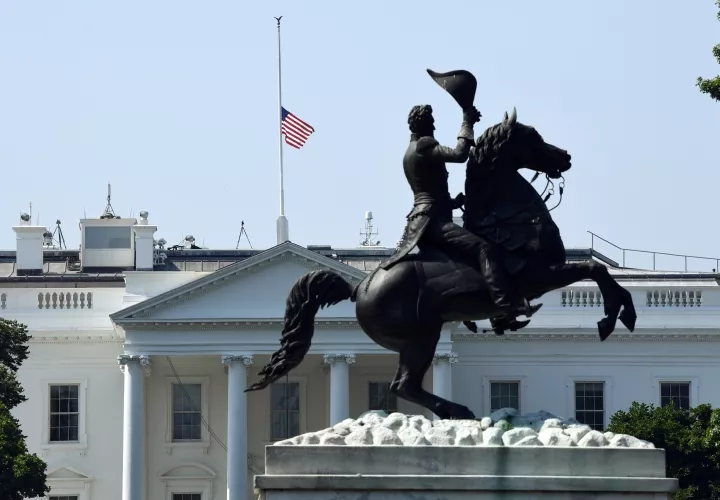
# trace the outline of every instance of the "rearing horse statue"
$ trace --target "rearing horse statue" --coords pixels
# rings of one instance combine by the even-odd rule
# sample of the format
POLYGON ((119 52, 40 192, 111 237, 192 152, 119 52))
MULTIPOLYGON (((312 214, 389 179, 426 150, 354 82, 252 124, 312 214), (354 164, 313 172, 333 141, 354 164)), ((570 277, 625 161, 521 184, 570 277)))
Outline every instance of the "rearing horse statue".
MULTIPOLYGON (((423 389, 422 381, 432 362, 443 324, 454 321, 468 322, 493 318, 498 314, 481 274, 468 264, 451 259, 448 255, 433 249, 421 248, 418 253, 408 255, 390 269, 378 269, 354 288, 334 271, 313 271, 301 277, 292 288, 287 299, 285 319, 280 348, 260 372, 261 380, 246 391, 263 389, 299 365, 310 349, 316 315, 319 309, 349 299, 356 303, 356 316, 361 329, 377 344, 399 354, 399 366, 389 389, 399 397, 427 408, 441 418, 472 419, 475 415, 466 407, 439 397, 423 389)), ((525 296, 530 299, 586 279, 595 280, 603 296, 605 317, 598 322, 599 339, 604 340, 613 332, 618 318, 630 331, 634 330, 636 315, 631 295, 613 279, 604 265, 594 261, 567 264, 563 242, 543 199, 518 170, 525 167, 558 179, 570 167, 569 154, 545 141, 536 130, 517 121, 517 113, 513 111, 512 115, 485 131, 477 140, 466 170, 464 226, 477 234, 492 238, 506 249, 505 262, 525 296)))

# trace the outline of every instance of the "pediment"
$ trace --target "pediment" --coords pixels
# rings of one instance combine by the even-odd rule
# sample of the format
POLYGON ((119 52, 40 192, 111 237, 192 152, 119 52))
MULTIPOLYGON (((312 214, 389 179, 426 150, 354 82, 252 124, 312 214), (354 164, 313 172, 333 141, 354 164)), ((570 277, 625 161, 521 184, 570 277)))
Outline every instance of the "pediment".
POLYGON ((61 467, 50 471, 46 474, 47 480, 81 481, 91 481, 92 477, 85 474, 71 467, 61 467))
MULTIPOLYGON (((240 319, 275 319, 283 317, 287 294, 299 277, 312 270, 323 269, 335 271, 352 284, 358 283, 366 276, 364 272, 294 244, 288 242, 261 253, 251 258, 226 267, 209 275, 147 300, 111 315, 111 320, 124 327, 144 321, 195 322, 200 321, 236 321, 240 319)), ((320 311, 317 318, 354 318, 354 305, 348 301, 320 311)))
POLYGON ((206 466, 198 463, 184 463, 171 467, 158 475, 160 479, 166 480, 195 479, 193 480, 202 479, 211 480, 215 478, 216 474, 213 470, 206 466))

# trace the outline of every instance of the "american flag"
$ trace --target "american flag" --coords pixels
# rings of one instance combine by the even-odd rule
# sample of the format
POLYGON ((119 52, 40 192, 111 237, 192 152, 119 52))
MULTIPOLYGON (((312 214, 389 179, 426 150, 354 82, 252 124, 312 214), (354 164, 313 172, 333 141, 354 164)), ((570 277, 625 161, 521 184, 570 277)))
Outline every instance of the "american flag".
POLYGON ((282 107, 282 116, 281 131, 284 135, 286 144, 295 148, 300 149, 314 131, 313 127, 282 107))

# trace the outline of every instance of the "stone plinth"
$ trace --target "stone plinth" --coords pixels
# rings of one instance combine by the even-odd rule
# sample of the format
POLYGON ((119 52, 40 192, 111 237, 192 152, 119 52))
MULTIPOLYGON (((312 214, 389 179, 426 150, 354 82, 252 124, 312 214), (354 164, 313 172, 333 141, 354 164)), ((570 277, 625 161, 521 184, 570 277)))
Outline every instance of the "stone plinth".
POLYGON ((592 500, 669 499, 677 488, 677 480, 665 478, 665 452, 644 441, 628 436, 604 434, 570 420, 559 419, 544 412, 526 416, 516 416, 504 411, 478 421, 430 421, 422 417, 366 415, 357 420, 349 419, 329 429, 304 435, 266 447, 265 475, 255 476, 255 486, 261 500, 521 500, 592 500), (526 426, 512 426, 512 421, 526 426))

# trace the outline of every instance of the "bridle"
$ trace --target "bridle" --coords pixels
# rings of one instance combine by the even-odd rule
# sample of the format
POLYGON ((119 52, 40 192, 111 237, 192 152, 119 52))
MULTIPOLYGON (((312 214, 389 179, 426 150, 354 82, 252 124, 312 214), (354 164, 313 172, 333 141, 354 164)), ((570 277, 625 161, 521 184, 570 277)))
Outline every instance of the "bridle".
MULTIPOLYGON (((542 197, 544 194, 543 202, 546 203, 551 198, 554 193, 555 184, 548 174, 545 175, 547 181, 545 187, 540 195, 542 197), (550 188, 548 191, 548 187, 550 188)), ((553 208, 547 209, 544 213, 548 213, 554 210, 562 203, 565 184, 565 178, 561 174, 560 181, 558 185, 559 199, 557 203, 553 208)), ((531 181, 530 180, 531 185, 539 176, 541 172, 536 172, 531 181)))

